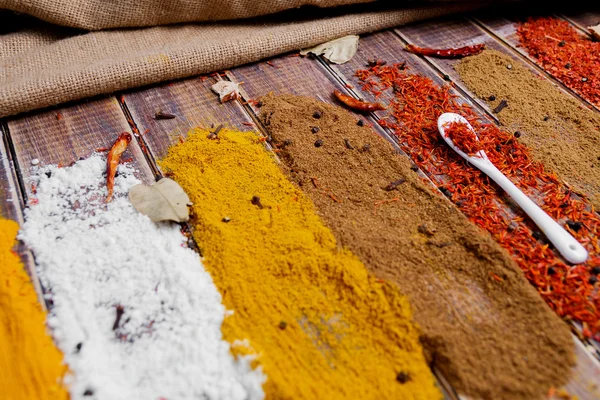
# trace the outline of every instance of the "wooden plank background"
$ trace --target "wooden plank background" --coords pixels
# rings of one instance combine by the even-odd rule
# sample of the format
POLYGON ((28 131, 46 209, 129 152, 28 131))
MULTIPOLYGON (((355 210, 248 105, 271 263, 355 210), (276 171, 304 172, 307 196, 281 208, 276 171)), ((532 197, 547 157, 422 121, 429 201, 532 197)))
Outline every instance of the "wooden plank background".
MULTIPOLYGON (((32 159, 37 158, 43 163, 68 165, 100 148, 109 147, 123 130, 134 133, 136 137, 122 158, 131 158, 141 180, 151 184, 160 173, 155 161, 165 156, 170 145, 184 139, 190 129, 198 126, 209 128, 222 124, 240 130, 265 130, 258 121, 260 108, 244 102, 272 92, 310 96, 335 105, 332 93, 335 88, 358 98, 373 100, 373 96, 360 90, 353 72, 366 66, 368 60, 379 59, 391 62, 407 61, 413 73, 424 74, 442 85, 445 75, 454 82, 461 101, 471 105, 483 119, 496 120, 487 105, 472 94, 461 82, 453 68, 456 61, 418 57, 403 50, 406 43, 429 47, 452 47, 480 43, 509 55, 536 73, 552 81, 570 95, 577 97, 574 93, 549 77, 516 44, 514 17, 501 18, 482 15, 475 19, 455 18, 415 24, 362 37, 357 55, 348 64, 330 65, 320 57, 300 57, 295 54, 289 54, 233 69, 224 74, 198 77, 125 92, 118 96, 104 97, 7 119, 0 126, 4 138, 0 146, 0 186, 2 215, 22 223, 24 207, 32 189, 27 183, 32 159), (221 104, 210 88, 218 79, 228 79, 242 83, 243 100, 221 104), (165 120, 154 119, 157 111, 174 114, 176 118, 165 120)), ((582 399, 600 398, 600 364, 589 344, 574 338, 576 344, 577 364, 573 370, 573 379, 564 389, 582 399)), ((395 137, 376 123, 387 113, 380 112, 366 116, 355 115, 372 125, 377 132, 398 147, 395 137)), ((589 12, 562 17, 581 27, 600 22, 600 13, 589 12)), ((33 279, 37 283, 31 256, 26 249, 20 248, 33 279)), ((461 398, 445 382, 446 398, 461 398)), ((43 289, 36 286, 41 297, 43 289)))

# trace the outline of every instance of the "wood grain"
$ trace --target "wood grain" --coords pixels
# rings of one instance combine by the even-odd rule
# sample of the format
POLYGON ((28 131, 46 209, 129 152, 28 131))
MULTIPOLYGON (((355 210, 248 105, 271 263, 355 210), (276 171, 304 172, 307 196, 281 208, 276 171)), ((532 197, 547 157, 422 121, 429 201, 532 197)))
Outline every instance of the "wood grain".
POLYGON ((180 136, 185 137, 190 129, 197 127, 210 128, 219 124, 223 124, 242 131, 253 130, 252 120, 245 112, 241 103, 234 101, 227 102, 223 104, 219 102, 217 94, 211 91, 211 86, 218 80, 213 77, 200 77, 170 83, 124 94, 123 98, 126 106, 129 110, 153 157, 158 158, 164 157, 167 153, 168 147, 179 141, 180 136), (173 119, 157 120, 155 115, 158 110, 177 116, 173 119))
MULTIPOLYGON (((25 184, 26 196, 31 195, 31 187, 26 183, 30 175, 31 160, 38 159, 41 165, 52 164, 69 165, 81 158, 86 158, 100 148, 110 148, 120 133, 131 130, 116 99, 112 97, 99 99, 55 110, 43 111, 8 120, 8 126, 15 153, 15 159, 25 184)), ((137 142, 133 140, 121 159, 132 158, 132 162, 137 171, 137 177, 146 183, 150 183, 154 181, 153 175, 137 142)))
POLYGON ((560 15, 572 23, 576 25, 581 29, 587 31, 587 27, 596 25, 600 24, 600 10, 584 12, 575 12, 571 11, 560 15))

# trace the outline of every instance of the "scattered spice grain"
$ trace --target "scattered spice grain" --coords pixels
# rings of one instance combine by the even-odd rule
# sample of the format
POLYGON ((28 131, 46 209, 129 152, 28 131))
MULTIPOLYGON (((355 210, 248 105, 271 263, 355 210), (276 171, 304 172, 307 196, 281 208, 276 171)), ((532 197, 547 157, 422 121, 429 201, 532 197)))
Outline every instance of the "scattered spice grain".
POLYGON ((597 155, 600 148, 600 117, 594 111, 581 107, 579 102, 555 87, 548 80, 538 79, 528 68, 517 63, 511 73, 501 67, 512 58, 497 51, 488 50, 476 56, 464 60, 455 67, 464 83, 478 96, 484 99, 487 93, 493 92, 509 100, 512 106, 498 115, 501 124, 508 129, 518 131, 520 135, 514 134, 532 151, 532 155, 543 163, 548 170, 556 172, 560 178, 573 186, 574 190, 588 195, 596 210, 600 210, 600 169, 590 167, 597 162, 597 155))
POLYGON ((425 56, 429 56, 441 58, 460 58, 477 54, 481 52, 485 48, 485 44, 479 44, 461 47, 460 48, 438 49, 424 48, 420 47, 410 44, 409 44, 404 48, 411 53, 425 56))
POLYGON ((18 257, 12 250, 18 230, 18 224, 12 221, 0 218, 0 372, 1 397, 7 399, 48 400, 68 400, 69 396, 63 381, 68 369, 63 363, 63 355, 55 346, 51 338, 46 331, 46 315, 39 303, 37 295, 29 277, 18 257))
MULTIPOLYGON (((311 203, 284 175, 254 133, 223 130, 220 142, 206 140, 206 131, 198 129, 188 135, 186 143, 173 146, 159 164, 163 170, 170 170, 194 203, 194 235, 204 255, 203 261, 223 295, 225 305, 234 312, 224 321, 223 332, 226 338, 240 344, 233 348, 236 354, 258 354, 256 361, 269 377, 264 387, 268 398, 375 399, 379 398, 436 399, 441 398, 424 359, 416 330, 412 325, 408 302, 393 286, 377 282, 355 256, 338 246, 334 237, 317 216, 311 203), (248 193, 259 195, 265 207, 260 210, 248 202, 248 193), (410 373, 412 380, 399 386, 395 375, 400 370, 410 373), (230 215, 235 224, 220 224, 221 215, 230 215), (286 329, 282 331, 278 324, 286 320, 286 329)), ((305 110, 312 123, 302 127, 311 141, 301 143, 314 149, 310 127, 314 122, 312 108, 305 110)), ((295 146, 287 146, 280 154, 284 153, 295 146)), ((325 112, 323 119, 330 120, 325 112)))
POLYGON ((588 37, 581 34, 567 21, 552 17, 533 17, 518 26, 517 32, 521 46, 525 48, 533 59, 550 74, 580 95, 596 107, 600 107, 600 42, 594 42, 588 37))
POLYGON ((505 252, 489 237, 473 225, 452 205, 435 194, 410 171, 410 162, 396 153, 389 143, 378 137, 369 129, 357 127, 353 116, 341 108, 327 105, 313 99, 287 95, 263 97, 265 115, 271 115, 270 133, 275 141, 292 136, 297 145, 280 153, 283 169, 292 180, 300 184, 318 176, 319 186, 302 185, 303 190, 312 200, 341 245, 353 251, 377 277, 393 282, 410 298, 416 320, 422 328, 421 339, 429 359, 460 392, 477 398, 492 399, 503 398, 526 399, 543 396, 550 386, 566 382, 573 359, 571 335, 567 326, 551 312, 505 252), (320 132, 331 145, 317 152, 310 144, 312 139, 306 128, 311 124, 310 110, 317 107, 325 110, 320 132), (368 142, 371 148, 369 154, 348 150, 341 140, 344 136, 358 145, 368 142), (391 193, 381 188, 400 177, 406 181, 391 193), (433 246, 426 244, 429 240, 453 245, 433 246), (418 226, 424 224, 428 234, 420 234, 418 226), (334 195, 340 202, 331 201, 330 194, 334 195), (502 279, 499 283, 490 273, 502 279))

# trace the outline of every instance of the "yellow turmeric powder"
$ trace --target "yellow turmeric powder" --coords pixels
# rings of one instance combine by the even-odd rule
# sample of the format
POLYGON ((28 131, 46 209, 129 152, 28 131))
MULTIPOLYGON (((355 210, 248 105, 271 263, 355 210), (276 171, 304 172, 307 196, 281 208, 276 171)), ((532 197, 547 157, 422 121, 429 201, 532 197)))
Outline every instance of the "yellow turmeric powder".
POLYGON ((34 288, 17 255, 11 251, 19 227, 15 222, 0 218, 0 397, 4 400, 60 400, 69 398, 68 392, 62 385, 62 380, 68 368, 63 364, 63 355, 55 346, 45 327, 45 314, 40 305, 34 288))
POLYGON ((439 399, 441 395, 424 359, 407 301, 393 286, 378 282, 368 274, 364 265, 349 251, 338 248, 334 237, 317 215, 311 202, 289 182, 254 134, 222 130, 216 139, 207 138, 208 131, 198 129, 190 133, 185 143, 174 145, 160 164, 163 170, 170 171, 193 201, 193 234, 202 251, 205 265, 223 296, 224 305, 234 313, 225 320, 222 330, 226 339, 232 343, 235 354, 255 354, 268 378, 264 386, 267 398, 274 399, 386 399, 439 399))

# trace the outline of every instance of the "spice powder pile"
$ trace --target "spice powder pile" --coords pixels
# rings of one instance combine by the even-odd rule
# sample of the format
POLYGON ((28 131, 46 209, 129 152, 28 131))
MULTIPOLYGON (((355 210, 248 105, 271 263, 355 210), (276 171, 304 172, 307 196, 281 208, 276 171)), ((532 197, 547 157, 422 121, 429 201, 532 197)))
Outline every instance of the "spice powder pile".
POLYGON ((381 125, 391 130, 416 165, 425 172, 447 197, 451 199, 472 222, 491 233, 494 239, 508 251, 550 307, 564 319, 582 322, 584 336, 600 339, 600 292, 596 288, 600 271, 600 217, 592 210, 589 202, 574 195, 570 188, 560 182, 556 175, 547 171, 542 163, 534 159, 528 148, 520 140, 522 136, 502 129, 495 125, 482 122, 469 105, 461 102, 448 85, 440 86, 427 77, 398 69, 407 67, 403 65, 377 65, 356 73, 364 90, 389 101, 390 116, 380 121, 381 125), (489 159, 513 182, 573 235, 589 252, 587 263, 573 266, 567 265, 553 249, 543 234, 518 207, 513 206, 501 189, 492 183, 486 175, 471 166, 445 144, 438 133, 437 120, 444 111, 462 114, 475 129, 489 159))
POLYGON ((600 108, 600 43, 582 35, 567 21, 551 17, 541 17, 537 18, 529 18, 526 22, 519 24, 517 31, 520 43, 537 62, 550 74, 594 105, 600 108))
POLYGON ((600 117, 596 112, 582 107, 578 101, 561 91, 546 79, 540 79, 524 66, 515 62, 512 58, 497 51, 489 50, 475 56, 466 58, 455 67, 462 80, 475 94, 484 99, 492 109, 504 98, 509 105, 496 115, 503 126, 511 132, 518 132, 519 140, 530 149, 534 158, 542 162, 547 169, 556 172, 559 177, 570 184, 574 190, 588 195, 596 210, 600 210, 600 117), (513 65, 510 70, 506 65, 513 65))
POLYGON ((264 398, 262 387, 265 377, 260 370, 251 369, 249 358, 234 359, 230 352, 230 345, 222 338, 221 324, 227 313, 210 275, 204 270, 198 254, 186 246, 187 239, 180 231, 179 225, 171 223, 155 223, 135 210, 127 198, 128 189, 139 182, 131 165, 121 164, 114 182, 114 199, 106 204, 106 160, 104 156, 94 155, 67 168, 44 166, 33 171, 33 182, 37 187, 35 198, 26 213, 26 221, 19 236, 34 251, 39 276, 51 305, 48 323, 70 369, 69 389, 71 399, 121 400, 174 399, 209 399, 258 400, 264 398))
POLYGON ((398 155, 389 144, 367 127, 357 125, 356 117, 344 110, 312 99, 287 95, 263 97, 262 118, 284 163, 282 167, 289 177, 300 186, 315 204, 321 216, 334 233, 340 244, 354 252, 377 277, 393 282, 410 298, 415 319, 422 329, 421 341, 430 360, 460 393, 483 399, 527 399, 541 397, 551 387, 566 382, 573 361, 571 336, 566 325, 549 310, 505 252, 490 238, 473 225, 452 205, 426 187, 411 168, 408 160, 398 155))
POLYGON ((397 398, 408 399, 435 399, 441 397, 423 355, 416 330, 412 324, 409 304, 396 288, 377 281, 369 275, 364 265, 348 251, 339 248, 334 237, 315 213, 312 203, 287 179, 254 133, 242 133, 223 129, 216 136, 198 128, 185 141, 170 148, 167 157, 158 164, 185 189, 193 203, 193 234, 203 253, 203 261, 223 296, 225 305, 234 312, 223 322, 224 337, 233 342, 235 354, 258 354, 257 362, 269 378, 264 387, 268 398, 292 399, 311 398, 336 399, 356 398, 363 399, 397 398))
POLYGON ((10 250, 15 245, 18 226, 15 222, 0 218, 0 379, 1 397, 5 399, 57 400, 66 400, 70 397, 62 382, 68 368, 63 363, 63 356, 53 343, 51 337, 46 330, 45 321, 46 316, 40 305, 34 288, 18 256, 10 250))

